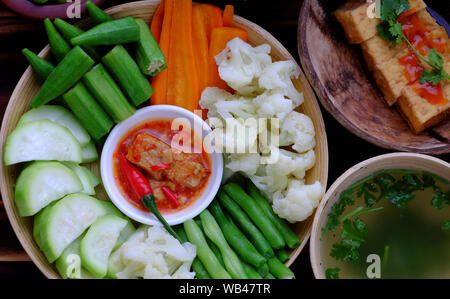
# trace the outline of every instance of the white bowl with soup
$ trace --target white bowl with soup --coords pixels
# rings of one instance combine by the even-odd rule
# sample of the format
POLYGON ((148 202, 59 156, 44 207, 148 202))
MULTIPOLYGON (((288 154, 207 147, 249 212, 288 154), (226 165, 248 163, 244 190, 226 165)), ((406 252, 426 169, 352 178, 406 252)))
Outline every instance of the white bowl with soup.
POLYGON ((179 224, 200 214, 210 203, 214 198, 220 186, 223 173, 223 161, 222 154, 213 152, 203 146, 203 139, 211 132, 211 128, 199 116, 185 109, 168 105, 157 105, 140 109, 131 117, 120 123, 113 129, 105 143, 102 153, 101 162, 101 174, 104 186, 111 200, 122 212, 135 221, 150 225, 160 224, 158 219, 143 206, 128 181, 118 162, 118 156, 123 154, 129 162, 138 168, 147 179, 152 187, 156 203, 159 211, 170 225, 179 224), (175 195, 177 204, 171 201, 163 189, 175 195))

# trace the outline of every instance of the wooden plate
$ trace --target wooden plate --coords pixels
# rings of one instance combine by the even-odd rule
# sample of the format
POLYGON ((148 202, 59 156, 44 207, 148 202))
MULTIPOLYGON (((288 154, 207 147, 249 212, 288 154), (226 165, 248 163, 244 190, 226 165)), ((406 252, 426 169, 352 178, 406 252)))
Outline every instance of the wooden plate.
MULTIPOLYGON (((1 176, 0 181, 1 193, 8 216, 14 230, 25 250, 44 275, 50 278, 60 278, 54 266, 49 263, 34 241, 32 234, 32 217, 20 217, 14 201, 14 185, 21 168, 20 164, 6 167, 0 163, 1 176)), ((316 129, 316 136, 317 145, 315 149, 317 160, 316 165, 307 174, 306 179, 308 183, 312 183, 318 179, 325 187, 327 183, 328 167, 328 154, 327 141, 324 124, 318 103, 303 73, 293 82, 297 89, 303 91, 305 100, 301 110, 311 118, 316 129)), ((29 67, 21 78, 12 95, 3 120, 0 138, 2 146, 0 156, 3 156, 3 146, 5 139, 16 126, 21 115, 29 109, 29 103, 40 87, 39 82, 29 67)), ((274 60, 294 60, 287 50, 273 37, 266 31, 255 24, 237 16, 235 16, 235 25, 248 31, 248 39, 251 44, 256 45, 267 43, 272 47, 272 56, 274 60)), ((159 0, 150 0, 129 3, 113 7, 106 11, 115 18, 119 18, 127 16, 132 16, 145 19, 147 22, 151 21, 152 16, 159 3, 159 0)), ((302 245, 293 251, 287 264, 290 265, 300 253, 309 238, 312 224, 312 216, 309 219, 294 226, 296 232, 302 241, 302 245)), ((109 200, 102 186, 98 186, 96 197, 103 200, 109 200)), ((99 176, 99 163, 92 163, 87 166, 99 176)), ((49 56, 49 45, 41 51, 40 56, 45 57, 49 56)), ((88 25, 88 19, 80 23, 81 27, 88 25)))
POLYGON ((450 118, 436 127, 416 136, 409 128, 407 123, 400 115, 395 108, 389 108, 386 104, 371 75, 367 70, 358 45, 350 45, 347 41, 340 25, 330 13, 335 10, 346 1, 305 0, 301 9, 298 26, 298 46, 301 63, 310 82, 313 86, 323 106, 345 127, 358 136, 374 144, 384 148, 402 151, 431 154, 442 154, 450 152, 450 118))

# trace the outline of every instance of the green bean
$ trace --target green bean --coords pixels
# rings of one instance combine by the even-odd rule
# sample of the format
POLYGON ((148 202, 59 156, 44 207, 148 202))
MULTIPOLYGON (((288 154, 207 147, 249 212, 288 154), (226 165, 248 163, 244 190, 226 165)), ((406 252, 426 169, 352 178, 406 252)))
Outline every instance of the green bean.
POLYGON ((270 273, 269 273, 263 278, 266 279, 277 279, 270 273))
POLYGON ((260 268, 259 266, 256 270, 260 275, 264 277, 265 276, 269 273, 269 268, 268 263, 263 264, 260 268))
POLYGON ((240 257, 242 260, 256 267, 259 267, 266 263, 266 259, 260 254, 254 246, 238 228, 232 223, 227 219, 220 206, 216 199, 209 207, 210 212, 212 213, 216 220, 218 222, 227 241, 240 257))
POLYGON ((263 277, 250 265, 244 262, 242 262, 244 269, 248 277, 248 279, 262 279, 263 277))
POLYGON ((228 272, 224 269, 214 254, 208 246, 208 245, 202 231, 198 226, 194 220, 191 219, 184 222, 184 229, 190 242, 196 246, 197 256, 202 263, 205 267, 210 276, 215 279, 232 279, 228 272))
POLYGON ((253 244, 257 249, 264 257, 269 258, 274 256, 274 252, 269 242, 265 238, 264 236, 258 229, 251 221, 248 216, 244 213, 237 203, 234 202, 224 191, 220 191, 218 194, 219 199, 224 208, 228 211, 237 225, 247 236, 253 244))
MULTIPOLYGON (((199 257, 195 257, 192 263, 192 267, 198 279, 209 279, 211 278, 206 269, 199 259, 197 258, 199 257)), ((183 242, 188 242, 188 238, 181 224, 173 228, 183 242)))
POLYGON ((220 250, 222 254, 226 269, 229 273, 235 279, 246 279, 247 276, 241 263, 238 257, 228 244, 218 224, 212 215, 208 210, 204 210, 200 215, 204 231, 206 235, 220 250))
MULTIPOLYGON (((225 268, 225 263, 224 263, 222 255, 218 247, 208 238, 206 238, 206 241, 208 245, 215 255, 219 261, 221 265, 225 268)), ((196 217, 194 219, 197 224, 204 234, 204 232, 203 227, 200 218, 196 217)))
POLYGON ((295 279, 295 276, 293 272, 276 258, 270 258, 268 262, 270 273, 274 276, 279 279, 295 279))
POLYGON ((247 188, 250 196, 255 200, 258 205, 263 211, 265 215, 269 218, 277 229, 281 234, 286 243, 289 248, 296 248, 302 243, 298 237, 293 231, 287 223, 275 214, 271 206, 267 200, 263 196, 255 185, 249 180, 247 182, 247 188))
POLYGON ((276 251, 276 257, 283 263, 287 261, 288 259, 289 261, 290 256, 285 249, 281 249, 276 251))
POLYGON ((271 220, 267 217, 259 206, 254 199, 247 194, 238 184, 233 183, 229 183, 223 187, 226 192, 233 200, 237 202, 240 207, 244 210, 256 225, 261 231, 266 238, 274 249, 280 249, 285 247, 285 242, 280 232, 276 228, 273 224, 271 220))

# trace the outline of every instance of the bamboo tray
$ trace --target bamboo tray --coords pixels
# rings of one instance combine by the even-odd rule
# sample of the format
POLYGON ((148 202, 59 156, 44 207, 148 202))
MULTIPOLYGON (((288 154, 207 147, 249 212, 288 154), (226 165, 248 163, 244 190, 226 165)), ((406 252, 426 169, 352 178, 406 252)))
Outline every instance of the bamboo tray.
POLYGON ((356 135, 378 146, 388 149, 436 155, 450 153, 450 117, 435 127, 419 135, 415 135, 410 129, 407 123, 395 108, 389 108, 366 67, 358 46, 350 45, 345 37, 340 25, 331 14, 335 10, 347 0, 332 1, 320 0, 304 0, 301 11, 298 26, 298 46, 301 63, 322 104, 343 126, 356 135))
MULTIPOLYGON (((49 263, 34 241, 32 234, 32 218, 19 216, 14 200, 14 185, 22 166, 15 165, 6 167, 0 162, 0 186, 6 212, 13 228, 20 242, 28 255, 45 276, 49 278, 60 278, 54 266, 49 263)), ((319 179, 323 186, 327 186, 328 166, 328 149, 324 123, 317 100, 303 73, 301 73, 300 77, 293 82, 296 88, 303 92, 305 101, 301 108, 304 113, 311 117, 316 129, 316 165, 307 174, 306 179, 309 184, 319 179)), ((15 127, 21 115, 29 109, 29 103, 40 87, 39 82, 29 67, 21 78, 12 95, 3 120, 0 138, 1 144, 0 155, 3 156, 3 146, 6 138, 15 127)), ((265 30, 253 23, 239 16, 235 16, 235 25, 244 29, 248 32, 248 42, 254 45, 268 43, 272 49, 272 56, 274 60, 294 60, 287 50, 272 36, 265 30)), ((144 19, 149 23, 160 1, 156 0, 149 0, 129 3, 110 8, 105 11, 115 18, 130 16, 144 19)), ((313 217, 311 217, 305 221, 294 226, 295 231, 302 241, 301 245, 291 253, 290 258, 286 265, 291 265, 305 246, 310 235, 313 217)), ((98 186, 96 197, 103 200, 109 200, 102 186, 98 186)), ((100 175, 99 163, 92 163, 87 165, 95 174, 100 175)), ((46 58, 49 54, 49 46, 46 46, 39 55, 46 58)), ((89 24, 89 20, 83 20, 79 25, 83 28, 89 24)))

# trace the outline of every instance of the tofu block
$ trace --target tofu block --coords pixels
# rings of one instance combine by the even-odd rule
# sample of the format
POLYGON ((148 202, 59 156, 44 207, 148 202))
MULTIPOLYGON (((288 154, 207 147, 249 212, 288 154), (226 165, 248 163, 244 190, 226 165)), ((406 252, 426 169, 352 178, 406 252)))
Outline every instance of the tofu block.
POLYGON ((380 24, 380 20, 376 18, 370 18, 367 12, 369 8, 372 3, 368 3, 365 1, 360 1, 354 0, 346 3, 333 13, 344 30, 348 41, 352 44, 359 44, 371 38, 377 34, 377 25, 380 24))
POLYGON ((437 29, 441 27, 436 21, 429 13, 426 9, 424 9, 416 12, 419 18, 428 30, 432 31, 437 29))
POLYGON ((391 59, 398 56, 400 53, 404 53, 407 47, 404 43, 393 46, 392 42, 387 41, 377 35, 362 43, 361 42, 361 46, 363 51, 363 56, 370 71, 374 70, 376 65, 381 65, 385 63, 391 59))
POLYGON ((410 8, 410 13, 413 13, 418 12, 426 8, 427 6, 423 0, 411 0, 407 1, 409 2, 411 9, 410 8))
POLYGON ((397 56, 390 59, 385 63, 381 65, 375 65, 373 75, 378 87, 379 87, 383 94, 388 105, 391 106, 395 103, 400 96, 402 91, 407 85, 409 83, 405 73, 405 67, 399 63, 398 58, 404 55, 408 54, 408 49, 405 48, 403 51, 399 52, 397 56))
POLYGON ((437 124, 446 118, 450 111, 450 84, 448 81, 443 87, 443 92, 444 96, 448 101, 446 105, 438 105, 432 104, 415 92, 411 86, 404 88, 399 99, 398 98, 397 105, 398 109, 408 122, 413 131, 417 134, 419 134, 425 130, 437 124))

